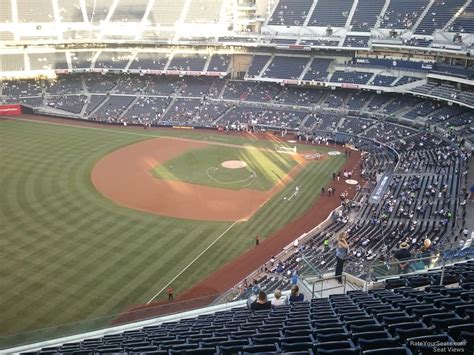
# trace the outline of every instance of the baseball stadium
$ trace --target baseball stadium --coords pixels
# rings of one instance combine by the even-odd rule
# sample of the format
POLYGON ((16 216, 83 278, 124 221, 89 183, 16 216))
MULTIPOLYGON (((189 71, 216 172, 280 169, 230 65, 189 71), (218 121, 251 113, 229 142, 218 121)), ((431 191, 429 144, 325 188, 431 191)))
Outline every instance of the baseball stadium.
POLYGON ((0 354, 348 354, 373 355, 474 353, 474 103, 474 0, 0 0, 0 354))

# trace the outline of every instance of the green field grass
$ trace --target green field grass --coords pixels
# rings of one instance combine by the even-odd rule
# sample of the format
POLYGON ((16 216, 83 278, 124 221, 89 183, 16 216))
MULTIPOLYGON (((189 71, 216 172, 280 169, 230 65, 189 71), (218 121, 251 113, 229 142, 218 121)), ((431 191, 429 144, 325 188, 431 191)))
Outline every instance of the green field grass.
POLYGON ((252 189, 265 191, 270 189, 296 165, 296 161, 288 154, 283 154, 271 151, 211 145, 206 147, 189 151, 154 168, 152 172, 155 177, 163 179, 174 180, 214 187, 238 190, 245 187, 252 189), (227 169, 222 167, 221 163, 230 160, 244 161, 248 166, 240 169, 227 169))
MULTIPOLYGON (((205 131, 193 132, 175 130, 147 131, 136 129, 91 129, 23 121, 0 121, 0 230, 1 256, 0 281, 1 298, 0 307, 1 321, 0 336, 61 324, 119 313, 129 305, 147 302, 152 297, 231 225, 231 223, 186 221, 152 215, 121 207, 103 197, 94 188, 90 180, 90 172, 95 163, 106 154, 124 146, 155 136, 178 136, 198 140, 209 139, 211 133, 205 131)), ((237 224, 173 283, 177 295, 253 245, 255 235, 266 236, 280 228, 307 209, 330 178, 333 171, 337 171, 345 161, 342 155, 314 164, 309 164, 288 187, 273 198, 247 222, 237 224), (281 204, 282 195, 294 188, 296 183, 303 193, 289 204, 281 204)), ((241 137, 224 136, 228 143, 271 148, 275 143, 241 137)), ((164 299, 164 294, 156 299, 164 299)))

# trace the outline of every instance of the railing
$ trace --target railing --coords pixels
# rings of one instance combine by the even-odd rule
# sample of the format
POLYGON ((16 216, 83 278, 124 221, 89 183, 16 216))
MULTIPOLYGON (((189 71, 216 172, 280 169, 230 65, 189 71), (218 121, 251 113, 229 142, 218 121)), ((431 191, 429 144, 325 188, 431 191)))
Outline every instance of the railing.
POLYGON ((220 310, 224 310, 233 307, 237 307, 236 303, 225 303, 203 310, 202 307, 207 307, 218 295, 209 296, 174 302, 166 302, 153 307, 146 307, 118 314, 114 314, 85 320, 73 323, 63 324, 16 334, 12 334, 0 337, 0 349, 5 349, 32 343, 42 342, 42 347, 47 346, 50 342, 57 342, 57 339, 67 337, 63 342, 67 342, 80 341, 85 338, 101 337, 107 334, 114 333, 125 330, 138 329, 144 326, 161 323, 156 319, 159 317, 164 321, 176 320, 185 317, 195 316, 204 313, 211 313, 220 310))
POLYGON ((432 269, 443 267, 445 264, 445 259, 438 254, 427 257, 416 257, 405 260, 399 260, 393 259, 386 261, 379 260, 369 265, 369 269, 367 273, 367 278, 368 282, 384 279, 395 276, 425 272, 432 269))
POLYGON ((303 280, 302 285, 306 292, 314 297, 323 297, 323 293, 332 290, 343 287, 345 292, 348 279, 357 280, 359 285, 366 290, 369 289, 374 282, 380 282, 386 279, 397 277, 404 275, 415 275, 429 272, 435 270, 442 273, 440 284, 444 283, 443 282, 445 267, 454 263, 474 258, 474 247, 470 246, 465 248, 457 243, 446 244, 442 250, 432 251, 430 255, 416 254, 411 258, 404 260, 398 260, 392 256, 379 256, 370 261, 364 260, 356 260, 350 259, 346 260, 342 277, 343 285, 335 287, 327 287, 327 283, 334 279, 332 276, 328 277, 329 273, 334 271, 334 264, 329 262, 334 255, 334 251, 311 255, 302 255, 301 260, 300 278, 303 280), (326 282, 326 286, 322 285, 326 282))
POLYGON ((327 271, 328 273, 328 268, 326 264, 326 260, 333 257, 335 252, 331 251, 319 253, 314 254, 314 250, 304 253, 301 257, 301 261, 302 261, 301 265, 300 274, 303 277, 322 277, 327 271))
POLYGON ((310 287, 311 298, 321 298, 326 297, 327 294, 333 294, 338 289, 340 294, 345 294, 347 289, 347 276, 344 274, 340 276, 341 280, 337 285, 336 282, 339 277, 334 276, 330 276, 312 279, 307 279, 305 280, 310 287))
POLYGON ((347 275, 343 274, 340 276, 328 276, 328 273, 333 270, 324 266, 326 265, 323 261, 334 256, 334 251, 324 253, 319 254, 314 258, 310 258, 306 255, 301 255, 300 268, 299 272, 300 274, 300 281, 299 283, 300 291, 311 298, 321 298, 333 293, 337 290, 341 293, 345 293, 347 285, 347 275), (314 265, 316 260, 319 265, 314 265))
POLYGON ((371 283, 405 275, 416 275, 428 272, 434 269, 441 272, 440 285, 442 285, 446 266, 465 260, 474 259, 474 247, 463 248, 462 246, 453 246, 458 243, 448 244, 443 250, 438 251, 434 251, 428 256, 420 254, 409 259, 400 261, 393 258, 388 258, 384 260, 382 257, 377 258, 368 265, 367 270, 365 284, 365 289, 368 289, 371 283))

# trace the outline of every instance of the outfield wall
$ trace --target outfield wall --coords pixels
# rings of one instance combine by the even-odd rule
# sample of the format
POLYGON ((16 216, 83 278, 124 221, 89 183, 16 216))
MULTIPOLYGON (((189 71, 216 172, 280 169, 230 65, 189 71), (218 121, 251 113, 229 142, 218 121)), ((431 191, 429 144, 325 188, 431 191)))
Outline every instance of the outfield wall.
POLYGON ((20 105, 0 105, 0 116, 8 116, 6 115, 13 116, 17 116, 22 114, 22 109, 20 105))

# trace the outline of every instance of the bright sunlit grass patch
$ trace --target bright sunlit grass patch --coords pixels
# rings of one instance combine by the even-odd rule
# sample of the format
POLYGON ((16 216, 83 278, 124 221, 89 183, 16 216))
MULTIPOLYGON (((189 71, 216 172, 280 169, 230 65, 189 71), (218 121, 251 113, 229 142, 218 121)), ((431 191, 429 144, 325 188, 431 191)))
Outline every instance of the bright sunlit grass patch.
POLYGON ((270 151, 220 146, 209 146, 204 148, 193 150, 152 169, 153 175, 158 178, 185 182, 220 188, 235 189, 249 188, 264 191, 269 190, 293 168, 297 165, 297 161, 290 155, 270 151), (240 161, 245 163, 243 167, 234 169, 223 167, 222 163, 230 161, 240 161))

